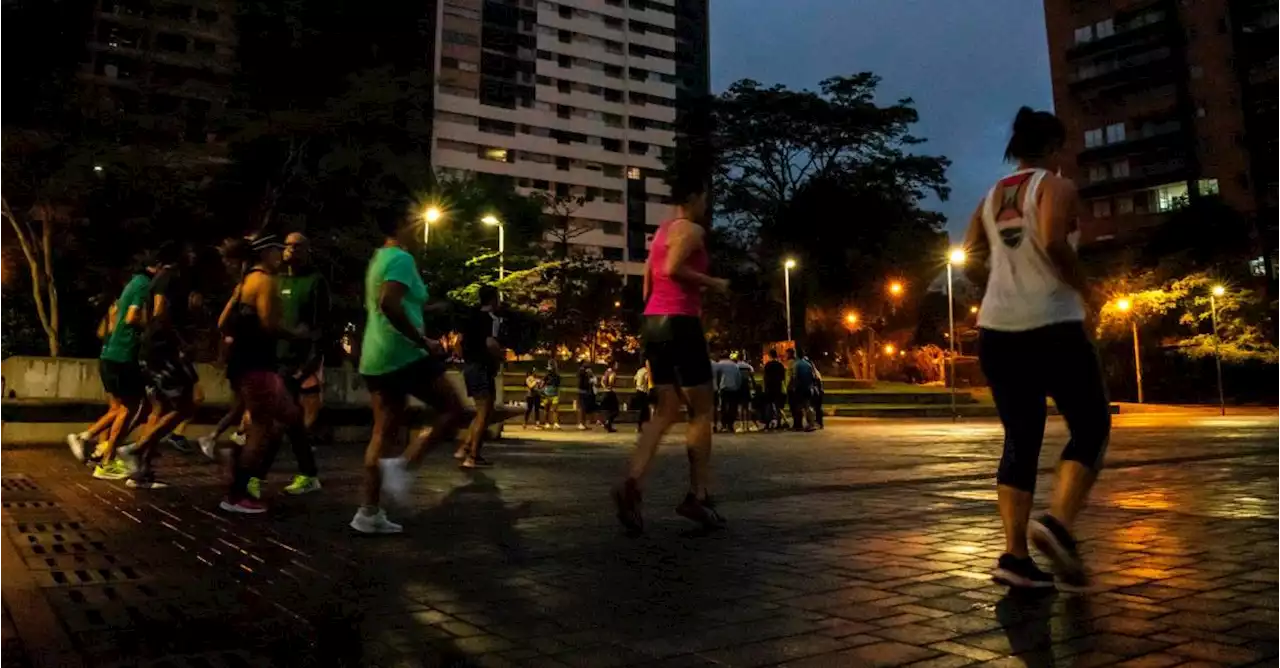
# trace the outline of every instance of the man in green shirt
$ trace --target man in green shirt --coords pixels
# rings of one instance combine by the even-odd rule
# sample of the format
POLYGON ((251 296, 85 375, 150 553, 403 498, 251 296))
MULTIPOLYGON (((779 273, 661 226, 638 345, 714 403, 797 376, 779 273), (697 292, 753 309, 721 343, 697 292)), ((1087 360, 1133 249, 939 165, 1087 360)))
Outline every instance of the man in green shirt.
POLYGON ((399 533, 403 527, 388 520, 380 504, 383 489, 401 504, 406 501, 410 484, 409 467, 417 465, 423 454, 439 443, 454 438, 464 418, 461 401, 445 374, 444 349, 440 342, 424 335, 424 311, 429 294, 411 254, 404 249, 418 238, 415 227, 401 212, 387 211, 380 215, 378 223, 386 239, 370 261, 365 280, 366 323, 362 343, 359 370, 371 395, 373 430, 364 461, 363 503, 349 525, 361 533, 399 533), (406 400, 411 394, 436 410, 436 424, 413 437, 399 458, 382 458, 386 445, 394 441, 403 425, 406 400))
POLYGON ((131 276, 120 296, 111 306, 100 329, 104 342, 99 363, 100 376, 109 404, 107 412, 85 432, 68 435, 67 442, 74 456, 81 462, 87 461, 86 445, 105 431, 108 437, 93 454, 100 461, 92 475, 99 479, 118 480, 128 476, 128 469, 114 456, 119 443, 140 420, 142 411, 147 410, 145 380, 138 362, 139 345, 145 321, 146 304, 152 279, 160 267, 155 263, 131 276))

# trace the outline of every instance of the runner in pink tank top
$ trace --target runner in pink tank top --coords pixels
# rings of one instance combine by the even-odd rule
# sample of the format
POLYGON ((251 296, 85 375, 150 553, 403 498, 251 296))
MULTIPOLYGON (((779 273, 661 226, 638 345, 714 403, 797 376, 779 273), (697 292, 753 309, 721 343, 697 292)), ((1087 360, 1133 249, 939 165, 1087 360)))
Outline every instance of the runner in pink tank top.
POLYGON ((709 260, 704 240, 708 217, 705 186, 701 185, 672 194, 684 195, 678 216, 662 224, 655 235, 645 271, 644 288, 646 303, 642 340, 658 405, 652 418, 641 431, 626 480, 612 491, 619 519, 630 534, 643 531, 640 487, 662 438, 672 424, 682 419, 681 406, 688 405, 687 447, 691 469, 689 492, 675 512, 711 530, 723 525, 723 518, 717 513, 708 492, 714 398, 711 361, 701 322, 703 289, 727 290, 727 281, 707 275, 709 260))
MULTIPOLYGON (((645 316, 679 315, 700 317, 702 304, 702 286, 683 284, 670 276, 666 269, 667 258, 670 251, 668 243, 669 229, 682 219, 673 219, 662 223, 653 237, 650 258, 650 264, 652 271, 650 278, 651 287, 644 312, 645 316)), ((686 260, 688 267, 699 273, 706 274, 709 264, 709 259, 704 245, 699 244, 692 252, 686 260)))

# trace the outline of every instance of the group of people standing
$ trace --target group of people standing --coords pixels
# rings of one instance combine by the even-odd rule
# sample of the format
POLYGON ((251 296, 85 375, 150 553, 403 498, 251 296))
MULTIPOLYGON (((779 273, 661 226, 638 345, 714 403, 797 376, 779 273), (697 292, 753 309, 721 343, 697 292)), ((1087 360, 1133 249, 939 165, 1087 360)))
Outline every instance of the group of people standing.
MULTIPOLYGON (((598 377, 589 364, 584 362, 579 367, 577 374, 577 395, 574 405, 579 430, 586 431, 592 418, 609 433, 616 432, 615 423, 620 414, 621 404, 617 395, 617 362, 610 362, 598 377)), ((558 363, 554 359, 547 362, 544 374, 540 377, 532 367, 526 372, 525 381, 526 394, 525 403, 524 427, 529 429, 531 417, 535 429, 560 429, 559 410, 561 386, 558 363)))
POLYGON ((717 399, 718 431, 732 433, 738 430, 737 424, 741 421, 742 431, 789 429, 797 431, 811 431, 825 427, 822 409, 824 395, 821 373, 807 356, 798 356, 794 348, 787 348, 787 363, 780 362, 777 348, 768 351, 762 371, 762 383, 758 384, 754 376, 755 370, 750 364, 727 354, 712 365, 717 399), (788 407, 791 414, 791 423, 786 422, 785 412, 788 407))

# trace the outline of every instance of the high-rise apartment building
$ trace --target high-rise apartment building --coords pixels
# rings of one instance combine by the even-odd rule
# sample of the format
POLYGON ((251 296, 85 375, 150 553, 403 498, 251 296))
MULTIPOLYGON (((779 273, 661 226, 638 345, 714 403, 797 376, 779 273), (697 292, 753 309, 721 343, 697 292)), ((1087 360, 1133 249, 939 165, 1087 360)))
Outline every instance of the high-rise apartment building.
POLYGON ((680 109, 707 93, 707 0, 440 0, 432 161, 437 169, 506 175, 521 192, 539 191, 585 200, 572 214, 578 235, 572 241, 578 248, 614 262, 624 274, 640 273, 654 227, 669 213, 668 190, 663 181, 664 161, 673 155, 678 142, 680 109))
POLYGON ((1084 241, 1129 240, 1163 221, 1167 214, 1201 196, 1215 194, 1236 210, 1254 218, 1274 249, 1276 216, 1276 114, 1277 0, 1044 0, 1056 112, 1068 128, 1067 150, 1075 159, 1073 174, 1083 200, 1082 229, 1084 241))
POLYGON ((95 103, 85 111, 115 123, 124 141, 142 141, 207 143, 216 129, 215 120, 224 110, 235 65, 234 6, 229 0, 175 0, 163 3, 146 0, 98 0, 94 6, 91 32, 79 76, 92 92, 87 98, 95 103))

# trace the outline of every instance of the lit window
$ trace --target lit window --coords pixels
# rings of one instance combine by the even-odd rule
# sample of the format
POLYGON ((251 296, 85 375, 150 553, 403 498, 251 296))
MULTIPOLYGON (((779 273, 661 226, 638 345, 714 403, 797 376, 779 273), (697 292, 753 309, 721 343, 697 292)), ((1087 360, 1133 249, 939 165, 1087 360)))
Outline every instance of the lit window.
POLYGON ((1093 40, 1093 26, 1091 25, 1075 29, 1075 44, 1083 44, 1093 40))
POLYGON ((1108 177, 1108 168, 1104 165, 1094 165, 1089 168, 1089 182, 1094 183, 1105 181, 1108 177))
POLYGON ((1167 212, 1184 207, 1188 202, 1188 191, 1186 183, 1175 183, 1163 186, 1156 189, 1155 206, 1157 212, 1167 212))
POLYGON ((1098 22, 1096 25, 1095 31, 1097 39, 1102 39, 1110 36, 1115 33, 1113 19, 1108 19, 1098 22))
POLYGON ((1085 148, 1092 148, 1101 146, 1103 142, 1103 129, 1092 129, 1085 132, 1085 148))
POLYGON ((1125 196, 1116 198, 1116 205, 1115 207, 1116 213, 1120 215, 1133 213, 1134 209, 1134 202, 1132 197, 1125 196))
POLYGON ((1117 123, 1106 126, 1106 140, 1108 144, 1123 142, 1126 136, 1125 123, 1117 123))
POLYGON ((1130 176, 1130 168, 1128 160, 1122 160, 1111 164, 1111 177, 1117 179, 1126 178, 1130 176))
POLYGON ((627 169, 627 178, 631 180, 640 180, 642 177, 640 168, 636 167, 631 167, 627 169))
POLYGON ((499 148, 484 148, 481 153, 481 157, 485 159, 500 162, 510 162, 510 153, 507 149, 499 148))
POLYGON ((1198 191, 1200 195, 1215 195, 1219 193, 1218 179, 1202 179, 1198 181, 1198 191))
POLYGON ((1104 199, 1092 201, 1092 207, 1093 218, 1105 218, 1111 216, 1111 204, 1109 200, 1104 199))

